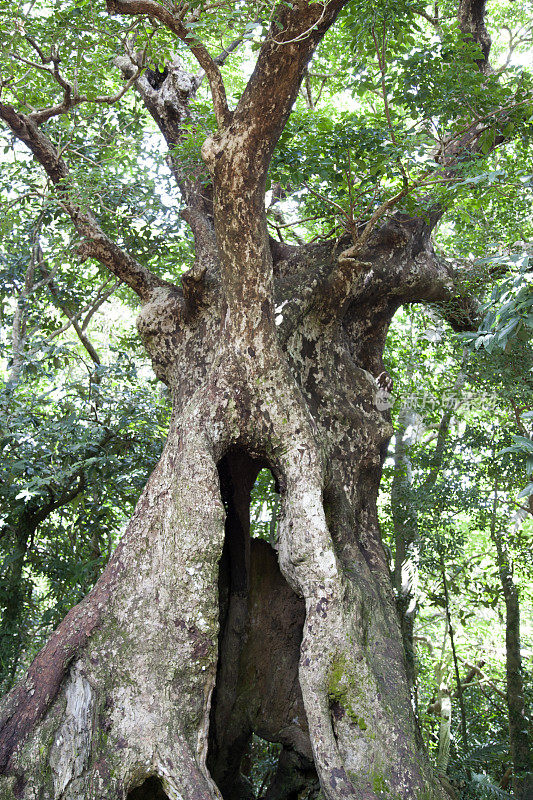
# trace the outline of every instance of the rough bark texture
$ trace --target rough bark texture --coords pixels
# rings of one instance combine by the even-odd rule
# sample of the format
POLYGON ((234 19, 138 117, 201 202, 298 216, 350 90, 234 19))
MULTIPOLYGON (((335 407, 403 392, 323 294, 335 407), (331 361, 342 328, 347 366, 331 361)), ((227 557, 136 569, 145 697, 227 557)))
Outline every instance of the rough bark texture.
MULTIPOLYGON (((380 473, 380 454, 391 432, 389 423, 375 405, 377 385, 367 367, 377 368, 387 323, 398 303, 398 292, 359 290, 364 301, 353 300, 343 323, 324 326, 316 312, 315 288, 334 263, 335 245, 289 251, 275 263, 275 309, 236 337, 228 335, 228 305, 223 294, 213 292, 211 302, 190 312, 178 289, 158 288, 140 313, 139 328, 159 374, 173 389, 174 414, 165 451, 147 486, 119 549, 90 596, 72 611, 34 663, 25 681, 7 698, 2 715, 2 798, 120 798, 151 775, 159 775, 168 797, 212 797, 218 793, 206 764, 211 719, 211 766, 226 797, 239 791, 237 761, 251 729, 283 745, 306 765, 313 759, 325 796, 374 798, 386 787, 401 798, 437 796, 416 732, 410 705, 401 643, 384 553, 380 542, 375 503, 380 473), (265 552, 259 569, 245 566, 249 556, 245 510, 257 460, 272 467, 282 496, 279 563, 288 585, 277 592, 268 583, 281 580, 265 552), (288 619, 266 663, 263 654, 269 622, 262 620, 257 646, 253 636, 238 639, 239 614, 249 615, 257 596, 286 594, 288 619), (234 489, 221 488, 219 476, 227 474, 233 451, 252 462, 248 472, 238 469, 234 489), (210 711, 217 670, 219 618, 232 618, 238 630, 222 627, 216 703, 210 711), (231 782, 217 765, 217 751, 232 749, 231 782), (242 670, 264 668, 252 681, 230 674, 240 665, 242 670), (285 706, 267 702, 281 687, 289 694, 285 706), (299 680, 294 679, 300 635, 299 680), (306 289, 297 290, 305 267, 306 289), (225 662, 225 647, 233 653, 225 662)), ((412 240, 386 256, 390 276, 413 268, 412 240)), ((376 284, 384 272, 375 242, 376 284)), ((427 246, 422 258, 432 264, 427 246)))
MULTIPOLYGON (((144 303, 137 326, 158 375, 172 390, 173 413, 166 446, 121 543, 92 593, 72 610, 35 661, 23 682, 3 701, 0 719, 0 799, 91 800, 167 797, 174 800, 251 797, 238 765, 252 731, 283 746, 277 773, 266 795, 272 799, 290 798, 319 779, 324 798, 437 800, 441 795, 418 736, 410 702, 401 637, 385 554, 380 540, 376 504, 382 460, 391 431, 389 416, 379 410, 377 377, 388 326, 399 304, 421 300, 442 301, 450 296, 454 275, 434 255, 430 241, 432 220, 397 214, 375 229, 355 260, 341 257, 350 240, 293 247, 268 240, 263 194, 270 155, 289 113, 312 51, 344 3, 338 0, 322 5, 302 1, 282 5, 246 90, 233 113, 218 95, 220 130, 203 145, 213 185, 205 189, 173 168, 190 206, 185 214, 195 235, 197 263, 179 288, 155 278, 103 235, 91 213, 68 200, 68 171, 48 140, 30 119, 3 105, 0 114, 60 186, 65 208, 87 242, 85 249, 136 290, 144 303), (279 486, 281 505, 277 559, 266 544, 249 545, 248 493, 261 465, 269 465, 279 486), (372 265, 361 274, 360 261, 372 265)), ((198 85, 174 59, 158 82, 139 78, 136 86, 170 145, 176 142, 188 101, 198 85)), ((122 0, 108 5, 121 13, 159 13, 160 4, 122 0)), ((217 73, 208 65, 213 93, 217 93, 217 73)), ((135 55, 119 63, 127 75, 135 55)))
POLYGON ((370 298, 360 310, 354 302, 345 324, 323 326, 311 308, 304 314, 293 285, 304 265, 316 285, 335 257, 334 247, 307 248, 303 265, 292 253, 276 263, 276 311, 282 336, 276 338, 273 319, 263 321, 263 330, 239 335, 239 349, 227 333, 227 305, 222 294, 192 314, 184 312, 182 294, 176 289, 157 289, 141 314, 139 328, 159 373, 173 389, 174 413, 166 449, 142 496, 129 529, 101 580, 86 600, 72 611, 3 708, 2 747, 3 797, 118 798, 153 774, 161 778, 167 797, 212 797, 217 791, 205 765, 211 718, 212 768, 226 797, 239 790, 236 772, 242 745, 251 730, 284 745, 308 764, 313 759, 326 797, 376 797, 384 786, 401 797, 431 796, 431 779, 416 737, 405 675, 402 648, 385 559, 379 539, 375 502, 380 472, 380 453, 391 432, 388 422, 375 406, 377 386, 366 366, 368 359, 379 360, 384 326, 397 302, 378 293, 377 304, 389 306, 388 315, 373 325, 370 298), (254 460, 269 464, 279 482, 282 499, 279 562, 288 584, 276 589, 281 579, 266 551, 258 566, 245 567, 250 557, 245 505, 255 474, 254 460), (255 599, 274 594, 277 603, 285 591, 287 601, 277 647, 268 647, 268 620, 259 624, 259 640, 238 638, 239 615, 253 614, 255 599), (221 488, 219 476, 230 470, 230 452, 246 453, 253 466, 238 472, 234 488, 221 488), (219 618, 232 619, 231 637, 222 627, 216 704, 209 710, 217 673, 219 618), (232 751, 230 786, 217 761, 217 748, 232 751), (240 665, 242 670, 263 668, 252 681, 229 674, 240 665), (290 695, 280 708, 279 687, 290 695), (294 681, 300 637, 299 681, 294 681))
POLYGON ((480 47, 482 56, 477 63, 482 72, 487 72, 489 69, 488 59, 491 46, 491 39, 485 24, 485 12, 486 0, 460 0, 458 12, 458 20, 461 30, 467 39, 470 39, 480 47))

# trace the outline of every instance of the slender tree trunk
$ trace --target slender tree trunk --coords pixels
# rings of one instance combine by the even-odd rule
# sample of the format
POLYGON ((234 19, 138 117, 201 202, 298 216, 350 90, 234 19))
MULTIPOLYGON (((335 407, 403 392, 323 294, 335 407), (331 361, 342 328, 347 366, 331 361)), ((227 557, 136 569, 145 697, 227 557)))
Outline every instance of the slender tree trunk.
POLYGON ((448 768, 449 761, 450 739, 452 716, 452 703, 447 674, 449 669, 448 660, 446 656, 447 645, 449 636, 449 618, 445 613, 444 620, 444 632, 439 661, 435 663, 435 683, 437 691, 436 702, 427 710, 437 712, 439 719, 438 745, 436 758, 439 775, 445 776, 448 768))
MULTIPOLYGON (((440 420, 435 448, 427 474, 418 486, 413 485, 411 456, 410 454, 414 436, 408 429, 415 421, 415 416, 410 408, 403 406, 398 415, 395 437, 394 470, 391 497, 391 506, 394 531, 394 563, 393 582, 405 653, 408 679, 416 697, 416 687, 414 629, 417 611, 416 587, 418 580, 418 559, 419 555, 418 526, 418 515, 421 504, 428 501, 424 498, 434 486, 438 478, 444 460, 448 435, 452 418, 452 407, 445 410, 440 420)), ((454 393, 461 389, 465 381, 464 373, 459 372, 453 387, 454 393)))
POLYGON ((506 609, 505 636, 506 642, 506 696, 508 712, 511 757, 513 765, 513 784, 514 794, 521 800, 528 800, 533 794, 533 753, 530 745, 528 728, 530 723, 524 690, 520 640, 520 616, 519 593, 513 578, 513 569, 502 532, 498 528, 496 512, 497 508, 497 480, 495 484, 494 503, 491 526, 491 535, 497 551, 497 561, 506 609))
POLYGON ((10 689, 13 683, 20 658, 21 652, 26 640, 26 634, 24 620, 28 591, 28 586, 24 579, 23 573, 29 542, 36 528, 23 516, 13 535, 13 545, 7 566, 7 577, 4 587, 5 593, 2 604, 2 614, 0 624, 0 649, 2 660, 1 670, 2 680, 2 688, 4 692, 10 689))
POLYGON ((505 558, 499 560, 499 566, 506 607, 506 662, 507 698, 511 752, 513 767, 513 786, 515 795, 522 800, 526 800, 533 795, 533 757, 528 732, 529 723, 525 699, 520 648, 520 612, 518 591, 513 581, 505 558))
POLYGON ((440 774, 446 775, 449 763, 452 713, 452 706, 450 689, 446 683, 442 682, 439 687, 438 694, 438 701, 440 708, 440 720, 438 738, 437 767, 440 774))
POLYGON ((418 516, 413 497, 412 474, 408 428, 414 414, 404 406, 399 413, 395 435, 394 471, 391 495, 391 504, 394 529, 394 567, 393 580, 405 654, 408 680, 414 692, 415 680, 414 626, 417 604, 416 593, 418 545, 418 516))
POLYGON ((39 507, 34 505, 22 509, 15 507, 11 520, 8 516, 13 541, 12 547, 6 558, 5 569, 7 576, 4 586, 4 595, 2 599, 2 615, 0 623, 0 636, 2 659, 2 667, 0 671, 3 691, 7 691, 12 686, 23 649, 28 641, 28 632, 26 623, 28 598, 31 594, 31 588, 25 580, 24 571, 27 565, 28 552, 32 547, 34 538, 39 526, 51 513, 74 499, 85 487, 84 477, 79 475, 77 485, 39 507))
MULTIPOLYGON (((463 747, 466 753, 468 746, 468 742, 466 716, 462 687, 459 672, 459 668, 455 642, 455 634, 452 622, 451 616, 448 587, 443 557, 441 554, 441 571, 445 602, 445 610, 447 622, 447 628, 450 640, 454 670, 456 681, 456 691, 459 702, 461 721, 461 732, 463 743, 463 747)), ((450 709, 451 707, 451 694, 450 696, 450 709)))
POLYGON ((29 295, 33 287, 35 269, 34 250, 32 250, 32 254, 29 265, 26 271, 24 285, 18 299, 13 318, 12 333, 12 359, 7 381, 7 387, 11 389, 17 385, 21 377, 24 361, 24 352, 26 344, 27 334, 26 326, 27 318, 27 304, 29 295))

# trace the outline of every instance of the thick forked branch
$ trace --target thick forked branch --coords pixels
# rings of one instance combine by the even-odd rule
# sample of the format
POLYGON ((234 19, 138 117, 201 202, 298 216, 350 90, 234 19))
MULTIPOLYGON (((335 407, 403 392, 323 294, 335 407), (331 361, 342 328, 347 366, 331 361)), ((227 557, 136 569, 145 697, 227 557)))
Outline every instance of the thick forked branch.
MULTIPOLYGON (((400 304, 418 302, 435 304, 441 314, 456 331, 475 330, 479 321, 479 303, 474 297, 480 281, 470 281, 473 277, 471 265, 440 257, 434 251, 431 241, 431 232, 440 215, 437 208, 435 214, 416 217, 397 211, 374 227, 362 246, 347 247, 354 240, 347 234, 339 239, 301 248, 290 247, 291 285, 300 271, 295 265, 301 258, 307 262, 319 259, 322 265, 314 282, 302 273, 296 292, 302 299, 300 315, 310 309, 325 325, 334 324, 355 308, 387 307, 391 317, 400 304)), ((287 319, 283 329, 289 324, 289 310, 283 314, 287 319)), ((278 304, 287 298, 280 295, 277 299, 278 304)), ((282 252, 281 259, 288 258, 282 252)))
POLYGON ((165 63, 162 72, 156 73, 149 69, 145 70, 143 74, 139 75, 139 67, 142 61, 131 45, 127 42, 125 55, 116 58, 115 62, 128 82, 133 78, 135 86, 146 108, 160 129, 169 147, 172 167, 179 184, 184 176, 184 168, 176 159, 174 150, 184 136, 183 124, 190 116, 190 103, 202 81, 202 76, 191 74, 185 68, 180 58, 176 55, 165 63))
POLYGON ((161 22, 188 46, 207 76, 211 89, 215 114, 219 126, 223 127, 229 123, 231 115, 228 107, 225 88, 219 67, 207 50, 190 32, 182 21, 154 0, 107 0, 106 6, 109 14, 140 15, 151 16, 161 22))
MULTIPOLYGON (((342 251, 326 280, 317 287, 318 298, 327 318, 333 318, 346 301, 354 295, 363 275, 375 262, 367 246, 374 229, 380 224, 383 231, 387 228, 387 223, 383 224, 383 219, 397 207, 406 196, 432 185, 454 184, 461 181, 462 175, 456 168, 467 157, 478 158, 481 153, 481 148, 485 143, 484 134, 502 123, 521 105, 527 102, 517 100, 503 107, 495 109, 482 118, 475 117, 460 130, 454 133, 444 142, 441 152, 434 157, 440 165, 436 172, 428 172, 411 181, 401 166, 403 184, 397 193, 379 206, 365 223, 357 231, 352 219, 346 217, 346 226, 352 235, 354 246, 342 251)), ((445 289, 440 297, 430 288, 428 300, 446 302, 445 316, 455 330, 470 330, 477 325, 477 305, 471 294, 466 295, 460 287, 464 282, 465 275, 449 268, 450 285, 445 289)), ((458 20, 463 36, 479 45, 483 54, 483 59, 476 62, 483 73, 491 72, 488 60, 491 42, 485 23, 485 0, 460 0, 458 11, 458 20)), ((383 79, 385 72, 385 62, 376 37, 373 33, 382 79, 384 107, 392 140, 395 136, 391 121, 383 79)), ((434 226, 445 210, 441 202, 435 204, 426 218, 430 230, 434 226)), ((501 134, 495 134, 490 150, 503 143, 507 137, 501 134)))
POLYGON ((279 3, 269 33, 261 48, 255 68, 232 116, 231 124, 207 139, 202 147, 202 156, 213 176, 215 229, 220 257, 221 280, 230 310, 228 319, 240 336, 245 331, 256 336, 260 330, 272 332, 272 294, 271 287, 272 265, 267 229, 265 203, 266 176, 274 148, 285 125, 299 90, 304 71, 316 47, 347 0, 311 3, 306 0, 297 0, 292 4, 279 3), (229 219, 234 219, 238 235, 226 224, 229 219), (245 272, 241 269, 244 262, 249 266, 245 272), (241 212, 235 216, 236 203, 241 212))
POLYGON ((355 281, 360 274, 368 270, 372 265, 372 261, 362 258, 366 246, 369 241, 373 231, 379 221, 406 196, 413 187, 407 186, 378 207, 359 232, 352 230, 352 239, 354 243, 351 247, 341 252, 334 267, 323 284, 319 288, 326 317, 330 316, 334 310, 342 307, 352 292, 355 281))
POLYGON ((79 253, 84 257, 93 257, 135 291, 143 301, 147 301, 153 289, 158 286, 168 285, 168 283, 154 275, 122 249, 105 234, 92 213, 75 202, 72 198, 67 165, 48 138, 43 133, 32 119, 25 115, 17 113, 12 106, 0 102, 0 118, 5 121, 15 136, 30 149, 57 189, 57 196, 61 205, 71 218, 77 231, 83 239, 79 253))
POLYGON ((321 2, 309 2, 305 0, 297 0, 292 3, 280 3, 267 38, 262 47, 253 73, 233 114, 231 133, 243 134, 259 156, 257 171, 268 168, 269 160, 295 100, 308 63, 316 47, 326 32, 333 23, 347 0, 325 0, 321 2))

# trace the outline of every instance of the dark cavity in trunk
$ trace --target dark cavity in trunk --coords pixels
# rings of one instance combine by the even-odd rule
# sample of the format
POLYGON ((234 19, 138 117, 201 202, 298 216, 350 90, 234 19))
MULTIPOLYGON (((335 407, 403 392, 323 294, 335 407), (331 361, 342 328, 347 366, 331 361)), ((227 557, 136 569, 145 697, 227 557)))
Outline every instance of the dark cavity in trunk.
POLYGON ((127 796, 127 800, 170 800, 162 788, 161 782, 157 777, 153 776, 145 780, 143 784, 131 790, 127 796))
MULTIPOLYGON (((264 490, 269 481, 263 470, 268 466, 264 461, 237 450, 228 453, 218 464, 222 499, 226 510, 225 541, 219 568, 219 601, 220 615, 219 656, 216 684, 212 700, 207 765, 225 800, 296 800, 298 795, 314 795, 318 790, 318 779, 314 766, 307 723, 298 678, 298 668, 305 612, 304 600, 295 593, 280 572, 276 550, 266 540, 250 536, 250 506, 252 491, 258 475, 264 490)), ((275 541, 275 520, 268 520, 265 512, 252 531, 275 541)), ((276 513, 278 502, 272 495, 276 488, 272 480, 266 506, 276 513)))

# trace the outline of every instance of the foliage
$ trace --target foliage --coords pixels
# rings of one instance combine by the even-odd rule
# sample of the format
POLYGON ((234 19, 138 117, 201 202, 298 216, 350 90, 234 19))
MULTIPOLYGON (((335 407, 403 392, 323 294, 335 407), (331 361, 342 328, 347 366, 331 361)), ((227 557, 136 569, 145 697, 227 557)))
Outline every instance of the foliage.
POLYGON ((167 404, 129 355, 112 347, 108 364, 89 365, 74 342, 66 340, 37 349, 24 363, 23 380, 15 386, 7 382, 0 395, 0 448, 3 456, 0 477, 0 604, 5 612, 0 630, 0 679, 6 687, 24 667, 68 610, 87 593, 105 565, 129 516, 150 471, 159 456, 167 425, 167 404))
POLYGON ((257 538, 263 538, 273 546, 277 540, 277 522, 279 510, 279 494, 276 490, 274 478, 268 469, 263 469, 259 473, 251 494, 250 513, 251 523, 250 536, 257 538))
POLYGON ((483 347, 490 353, 496 350, 505 350, 513 338, 527 342, 531 337, 533 329, 533 269, 527 253, 513 254, 507 258, 491 259, 491 264, 504 266, 511 275, 494 287, 489 301, 481 308, 485 314, 477 332, 463 335, 465 339, 473 344, 476 349, 483 347))
MULTIPOLYGON (((436 752, 438 746, 439 716, 436 703, 443 683, 452 694, 451 756, 448 775, 462 798, 507 797, 509 793, 498 786, 509 763, 507 710, 505 700, 505 607, 493 531, 498 531, 509 558, 521 600, 524 673, 528 698, 533 690, 529 665, 533 651, 531 607, 533 527, 524 498, 532 489, 522 490, 525 478, 524 464, 517 456, 522 448, 529 448, 530 440, 517 433, 517 424, 527 425, 530 415, 514 413, 532 401, 533 391, 531 380, 517 387, 513 361, 515 351, 487 354, 483 350, 462 351, 463 337, 454 340, 434 314, 414 309, 397 316, 388 342, 388 359, 396 379, 393 414, 406 407, 412 410, 406 439, 412 472, 409 493, 402 499, 416 509, 417 531, 406 572, 410 577, 419 610, 415 630, 418 714, 427 746, 436 752), (473 666, 478 669, 463 692, 468 734, 468 749, 465 753, 461 736, 457 689, 446 619, 446 607, 441 564, 445 563, 452 620, 462 682, 473 666), (452 412, 439 468, 431 481, 438 459, 438 431, 447 412, 452 412), (495 481, 497 486, 496 519, 494 515, 495 481), (466 382, 458 384, 456 376, 462 373, 466 382)), ((383 528, 393 555, 395 547, 395 532, 391 509, 390 489, 395 467, 392 457, 385 464, 381 500, 383 528)))

